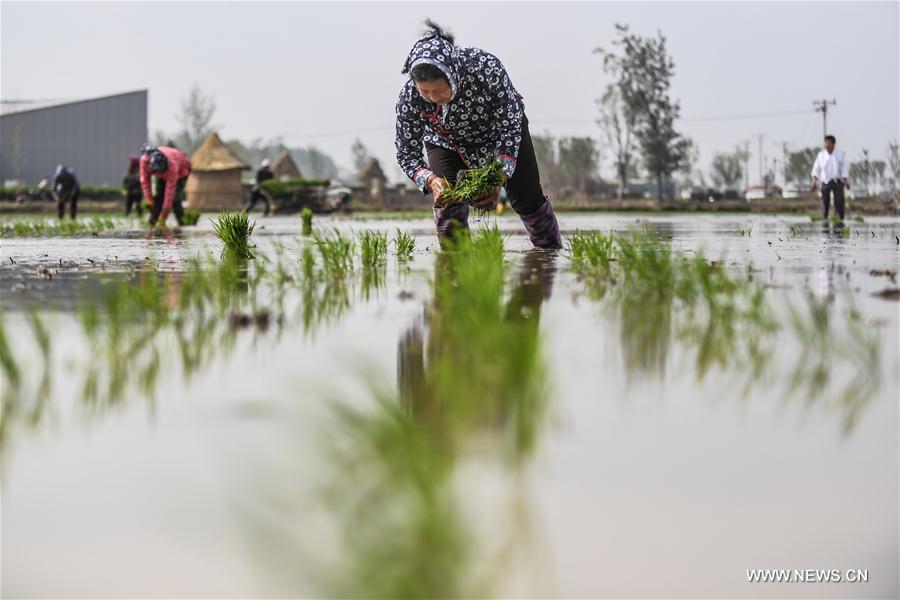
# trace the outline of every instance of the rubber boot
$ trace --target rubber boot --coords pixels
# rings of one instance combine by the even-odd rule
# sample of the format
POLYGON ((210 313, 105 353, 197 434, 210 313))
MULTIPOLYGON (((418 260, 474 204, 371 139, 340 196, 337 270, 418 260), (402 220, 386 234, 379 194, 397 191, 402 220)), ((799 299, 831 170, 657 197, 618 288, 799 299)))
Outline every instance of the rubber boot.
POLYGON ((562 247, 560 233, 557 219, 549 199, 549 196, 545 195, 545 202, 538 210, 531 214, 521 216, 522 221, 528 233, 530 240, 535 248, 546 249, 558 249, 562 247))
POLYGON ((454 241, 457 236, 463 232, 468 232, 468 220, 469 206, 466 204, 458 204, 443 208, 433 207, 436 228, 439 241, 443 247, 445 243, 454 241))

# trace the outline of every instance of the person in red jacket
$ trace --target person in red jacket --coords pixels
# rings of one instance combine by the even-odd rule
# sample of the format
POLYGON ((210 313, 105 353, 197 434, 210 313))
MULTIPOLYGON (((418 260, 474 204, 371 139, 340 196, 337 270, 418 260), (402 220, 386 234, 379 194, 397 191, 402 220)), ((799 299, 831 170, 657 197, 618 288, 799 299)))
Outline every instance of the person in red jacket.
POLYGON ((172 147, 162 146, 157 147, 146 145, 141 148, 140 169, 140 182, 144 197, 151 206, 149 225, 154 226, 160 218, 164 226, 169 212, 174 211, 177 222, 181 225, 184 211, 182 203, 186 181, 191 171, 191 161, 185 153, 172 147), (157 177, 157 188, 155 197, 151 191, 151 176, 157 177))

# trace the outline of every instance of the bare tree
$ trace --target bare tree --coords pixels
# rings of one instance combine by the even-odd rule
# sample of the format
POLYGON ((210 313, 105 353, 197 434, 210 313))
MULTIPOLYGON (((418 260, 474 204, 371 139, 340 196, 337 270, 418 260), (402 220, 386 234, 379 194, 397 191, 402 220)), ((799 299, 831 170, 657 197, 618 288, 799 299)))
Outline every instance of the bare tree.
POLYGON ((351 147, 351 152, 353 159, 354 166, 356 174, 360 173, 367 163, 370 156, 368 150, 358 137, 357 137, 351 147))
POLYGON ((198 84, 194 83, 188 95, 181 100, 181 112, 175 116, 181 125, 181 130, 177 137, 177 142, 180 148, 189 154, 193 153, 207 136, 213 131, 212 120, 216 110, 216 105, 212 96, 204 93, 200 88, 198 84))
POLYGON ((742 167, 742 156, 739 149, 731 153, 718 153, 713 156, 711 167, 711 177, 715 185, 722 189, 737 189, 743 176, 742 167))
POLYGON ((620 201, 622 199, 629 174, 633 171, 634 154, 635 150, 632 135, 634 124, 624 109, 620 93, 616 85, 608 85, 602 97, 597 101, 600 111, 598 122, 604 135, 605 140, 611 151, 618 184, 617 196, 620 201))

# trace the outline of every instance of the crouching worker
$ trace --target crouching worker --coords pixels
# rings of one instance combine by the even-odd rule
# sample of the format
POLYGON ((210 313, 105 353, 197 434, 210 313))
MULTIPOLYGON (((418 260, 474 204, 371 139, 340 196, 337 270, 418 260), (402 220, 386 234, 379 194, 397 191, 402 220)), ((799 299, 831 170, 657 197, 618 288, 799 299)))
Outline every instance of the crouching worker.
POLYGON ((133 206, 136 211, 139 218, 142 216, 142 193, 140 177, 140 162, 137 156, 131 156, 129 160, 129 165, 123 178, 123 191, 125 195, 125 216, 129 216, 133 206))
POLYGON ((557 220, 548 196, 543 193, 538 167, 521 96, 513 85, 498 57, 480 49, 456 47, 453 36, 430 21, 425 21, 429 31, 413 47, 401 72, 410 76, 402 89, 396 107, 396 150, 399 165, 424 193, 431 192, 435 198, 434 215, 439 239, 451 236, 458 230, 467 229, 469 205, 461 204, 443 207, 440 201, 441 193, 454 183, 459 171, 479 167, 495 160, 502 161, 505 183, 473 204, 478 209, 495 210, 501 187, 505 187, 510 205, 521 218, 533 245, 539 248, 560 248, 561 242, 557 220), (428 161, 423 160, 423 146, 428 161))
POLYGON ((264 216, 267 216, 273 208, 273 200, 263 187, 263 183, 274 178, 274 175, 270 167, 270 160, 264 159, 261 164, 260 168, 257 172, 255 177, 256 181, 251 190, 251 195, 247 211, 248 213, 252 211, 258 200, 262 200, 264 204, 264 216))
POLYGON ((186 182, 191 170, 191 161, 185 153, 174 148, 163 146, 156 147, 145 145, 141 149, 140 168, 140 182, 144 197, 151 206, 149 224, 154 227, 158 221, 165 225, 169 212, 173 210, 177 221, 181 226, 184 212, 182 204, 186 182), (156 195, 152 195, 151 176, 157 177, 156 195))
POLYGON ((52 192, 53 198, 57 205, 58 215, 60 219, 64 218, 66 203, 69 203, 71 220, 75 220, 77 215, 77 204, 80 192, 80 186, 74 171, 61 164, 57 166, 52 187, 52 192))

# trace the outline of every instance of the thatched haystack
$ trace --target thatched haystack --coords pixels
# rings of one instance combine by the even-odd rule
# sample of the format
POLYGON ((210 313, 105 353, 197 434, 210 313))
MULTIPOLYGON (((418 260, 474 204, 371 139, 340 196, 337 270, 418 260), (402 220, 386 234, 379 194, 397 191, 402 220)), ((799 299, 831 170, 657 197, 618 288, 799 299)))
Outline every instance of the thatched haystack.
POLYGON ((241 176, 242 171, 249 168, 237 155, 216 133, 212 133, 204 141, 191 158, 192 172, 186 185, 187 206, 197 209, 240 210, 244 203, 241 176))

